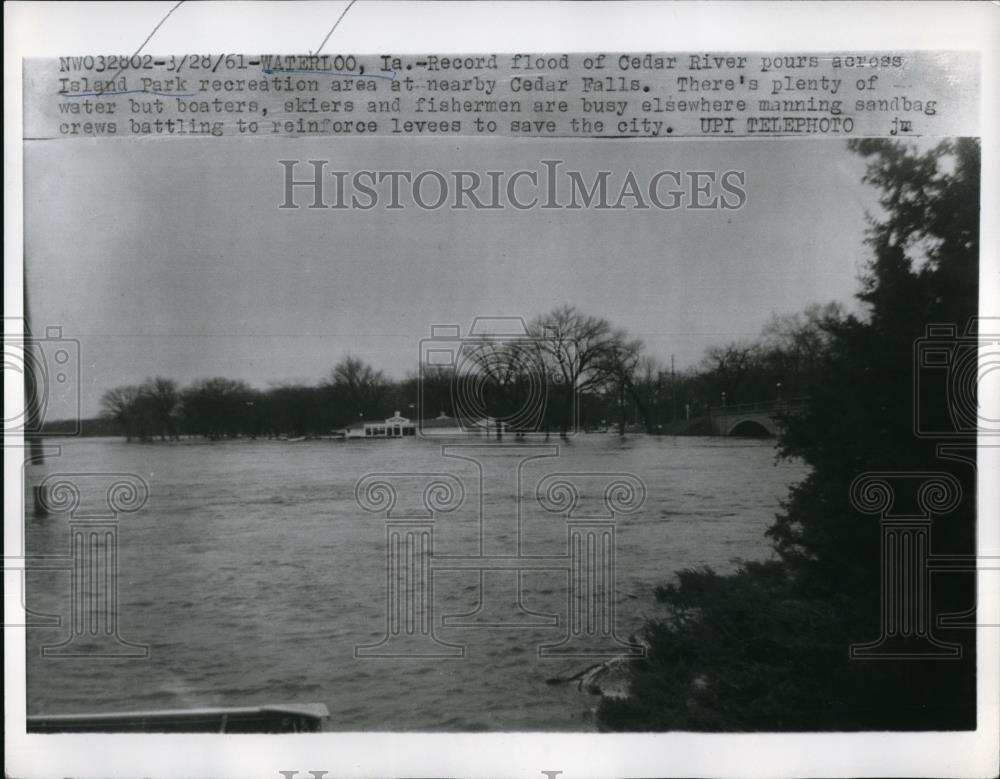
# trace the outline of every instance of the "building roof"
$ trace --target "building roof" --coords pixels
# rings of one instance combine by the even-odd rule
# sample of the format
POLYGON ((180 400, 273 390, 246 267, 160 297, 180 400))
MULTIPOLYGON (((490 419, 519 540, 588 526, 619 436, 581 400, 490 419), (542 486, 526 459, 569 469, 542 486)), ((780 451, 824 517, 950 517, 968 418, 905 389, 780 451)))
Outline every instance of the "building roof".
POLYGON ((375 425, 384 425, 414 424, 410 419, 400 416, 397 411, 397 415, 383 419, 360 420, 352 423, 340 429, 347 430, 358 430, 362 429, 366 426, 375 425))

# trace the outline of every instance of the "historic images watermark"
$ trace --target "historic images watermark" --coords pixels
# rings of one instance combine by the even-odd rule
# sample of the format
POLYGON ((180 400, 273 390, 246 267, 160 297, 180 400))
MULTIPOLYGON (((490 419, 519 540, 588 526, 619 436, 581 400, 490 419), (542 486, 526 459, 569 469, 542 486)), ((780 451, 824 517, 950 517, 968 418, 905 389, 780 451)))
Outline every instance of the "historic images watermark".
POLYGON ((62 409, 61 416, 67 417, 70 426, 59 432, 63 435, 75 435, 80 433, 80 345, 78 340, 64 336, 62 328, 57 326, 44 327, 44 335, 32 335, 23 319, 5 317, 3 327, 3 372, 8 381, 13 375, 20 375, 24 383, 24 402, 4 412, 3 433, 5 444, 10 436, 32 437, 40 434, 50 408, 57 405, 62 409))
MULTIPOLYGON (((22 546, 20 555, 4 555, 4 598, 19 598, 24 611, 24 622, 15 622, 5 616, 4 627, 23 627, 31 629, 62 629, 63 640, 41 644, 41 656, 52 658, 147 658, 150 652, 147 645, 129 640, 121 635, 119 548, 122 515, 140 511, 148 501, 149 487, 142 477, 133 473, 92 472, 54 472, 32 485, 26 507, 39 521, 52 521, 59 516, 67 518, 67 552, 59 554, 29 554, 22 546), (25 574, 63 577, 67 582, 64 609, 58 614, 42 613, 27 607, 25 574)), ((23 482, 27 487, 32 480, 26 473, 36 464, 28 453, 22 471, 23 482)))
POLYGON ((421 419, 419 433, 431 439, 443 432, 435 405, 444 385, 449 407, 453 410, 455 426, 463 432, 491 432, 502 439, 505 428, 516 436, 531 432, 548 432, 555 426, 563 437, 575 434, 578 428, 579 393, 578 378, 587 361, 615 360, 614 350, 623 346, 611 342, 594 344, 591 355, 578 353, 570 354, 571 344, 567 334, 551 328, 533 329, 521 317, 479 317, 464 336, 459 325, 432 325, 429 337, 419 341, 418 405, 421 419))
POLYGON ((988 398, 1000 388, 1000 318, 984 317, 969 321, 961 332, 956 323, 936 323, 927 326, 925 335, 914 343, 914 433, 916 437, 948 440, 975 440, 976 436, 1000 436, 1000 418, 992 416, 983 398, 988 398))
MULTIPOLYGON (((880 633, 875 640, 850 646, 851 659, 961 659, 962 645, 941 640, 935 634, 935 628, 997 627, 976 623, 976 605, 962 612, 933 615, 931 605, 932 573, 973 574, 1000 570, 1000 556, 990 555, 935 553, 932 548, 932 528, 936 518, 944 518, 957 509, 964 498, 960 480, 946 471, 887 471, 862 472, 850 487, 850 501, 856 511, 880 517, 880 633)), ((913 365, 913 433, 916 438, 938 440, 938 458, 960 462, 975 469, 978 440, 1000 435, 1000 419, 991 415, 987 399, 995 390, 1000 363, 1000 319, 986 318, 970 320, 962 331, 955 323, 928 324, 924 336, 915 341, 913 365)))
POLYGON ((476 473, 474 489, 468 491, 462 480, 450 473, 380 473, 367 475, 356 484, 356 500, 364 510, 382 515, 385 521, 385 634, 379 642, 355 647, 355 657, 465 657, 466 646, 441 640, 438 627, 561 629, 561 634, 536 647, 539 657, 641 657, 645 648, 620 638, 616 631, 616 519, 641 508, 647 492, 643 480, 631 473, 551 472, 533 481, 525 469, 530 462, 559 457, 559 446, 548 441, 556 431, 564 439, 576 429, 580 370, 601 360, 610 371, 629 346, 612 336, 584 351, 558 331, 532 332, 520 318, 478 318, 466 336, 454 325, 433 326, 430 338, 420 342, 420 386, 428 389, 444 382, 454 416, 435 415, 433 393, 421 392, 419 435, 429 440, 447 440, 440 453, 447 460, 473 463, 476 473), (477 496, 478 539, 471 553, 443 555, 435 550, 435 520, 460 508, 470 493, 477 496), (525 496, 532 494, 539 507, 565 521, 566 545, 560 554, 532 555, 524 543, 525 496), (469 613, 435 615, 434 574, 443 570, 477 573, 478 603, 469 613), (535 612, 524 600, 522 574, 542 571, 562 574, 566 589, 562 614, 535 612), (501 484, 507 500, 487 492, 501 484))
POLYGON ((119 628, 119 532, 121 515, 142 510, 149 496, 149 486, 141 476, 131 473, 93 472, 56 472, 44 474, 37 467, 61 453, 61 447, 43 441, 41 437, 52 414, 59 413, 58 432, 62 437, 81 434, 80 393, 81 366, 79 341, 65 336, 60 326, 44 327, 44 336, 33 336, 22 318, 4 318, 4 375, 20 374, 24 383, 23 402, 4 412, 4 449, 19 449, 23 455, 21 474, 26 513, 45 521, 59 514, 68 518, 68 551, 63 554, 31 555, 24 544, 24 524, 20 524, 20 554, 3 556, 4 597, 19 600, 25 616, 21 622, 5 616, 4 627, 69 630, 61 641, 41 645, 42 656, 56 658, 148 657, 149 646, 122 638, 119 628), (29 572, 67 577, 66 608, 61 614, 43 614, 28 608, 24 578, 29 572))
POLYGON ((962 487, 955 477, 945 472, 868 472, 855 479, 851 486, 852 504, 859 512, 879 515, 881 534, 881 633, 875 641, 850 646, 850 656, 855 659, 961 658, 961 645, 940 641, 934 634, 930 595, 931 530, 934 515, 944 515, 955 509, 962 498, 962 487))
POLYGON ((522 545, 520 491, 505 512, 482 513, 487 501, 483 499, 484 472, 512 468, 516 489, 523 486, 523 466, 532 459, 559 456, 555 446, 541 452, 539 447, 466 444, 444 447, 444 456, 472 461, 480 467, 477 492, 480 496, 479 549, 467 556, 435 553, 435 522, 440 515, 460 507, 465 491, 460 480, 449 474, 382 473, 365 476, 357 485, 358 504, 385 517, 385 634, 379 642, 355 647, 355 657, 465 657, 466 646, 442 640, 437 633, 438 626, 476 628, 562 628, 561 636, 537 647, 539 656, 580 657, 644 656, 644 647, 623 640, 616 634, 615 537, 617 516, 639 510, 645 498, 645 485, 633 474, 587 473, 550 473, 535 486, 538 503, 566 521, 566 545, 563 554, 527 555, 522 545), (434 573, 443 571, 465 571, 478 573, 478 604, 470 613, 435 615, 434 573), (563 614, 551 615, 533 611, 523 600, 522 573, 540 571, 564 573, 567 584, 563 614), (503 534, 509 524, 515 527, 514 538, 503 534), (586 501, 583 494, 600 496, 586 501))
POLYGON ((432 211, 440 209, 463 210, 581 210, 737 210, 745 207, 748 197, 746 172, 739 170, 658 170, 650 172, 600 170, 587 173, 565 167, 565 160, 541 159, 537 167, 512 170, 353 170, 333 169, 327 159, 277 160, 280 171, 279 209, 351 209, 358 210, 415 208, 432 211))
POLYGON ((141 511, 149 496, 148 484, 136 474, 99 472, 89 473, 53 473, 40 484, 41 508, 47 514, 66 514, 69 519, 69 549, 68 554, 28 557, 26 563, 29 571, 65 572, 69 574, 68 619, 69 635, 59 643, 42 645, 41 652, 44 657, 81 658, 144 658, 149 656, 149 646, 123 638, 119 628, 119 531, 121 515, 141 511))

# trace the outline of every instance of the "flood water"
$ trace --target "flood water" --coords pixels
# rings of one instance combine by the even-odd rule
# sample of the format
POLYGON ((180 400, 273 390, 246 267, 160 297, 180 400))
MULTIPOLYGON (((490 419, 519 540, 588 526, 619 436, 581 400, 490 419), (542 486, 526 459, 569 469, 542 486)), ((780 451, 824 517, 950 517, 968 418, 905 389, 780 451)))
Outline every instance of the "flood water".
MULTIPOLYGON (((535 488, 548 473, 570 473, 583 485, 576 517, 600 519, 605 474, 633 474, 646 486, 645 502, 637 512, 615 515, 615 633, 625 639, 660 612, 652 591, 683 568, 708 565, 725 572, 739 559, 763 559, 772 554, 764 534, 790 485, 805 474, 801 463, 776 462, 773 441, 707 438, 583 435, 559 446, 557 456, 535 458, 500 448, 468 458, 443 456, 441 443, 410 439, 377 441, 253 441, 129 444, 113 439, 60 439, 61 453, 32 470, 29 485, 53 473, 135 473, 149 485, 149 499, 137 512, 120 515, 118 527, 118 633, 123 640, 148 647, 148 657, 42 657, 41 646, 57 644, 69 635, 70 570, 31 571, 27 576, 28 606, 35 612, 63 616, 62 626, 28 629, 28 714, 42 714, 318 702, 330 708, 330 730, 589 730, 596 698, 570 685, 546 685, 547 678, 572 675, 596 661, 582 657, 539 657, 538 645, 557 644, 566 631, 567 571, 539 570, 521 574, 522 606, 530 613, 554 615, 560 624, 472 625, 441 624, 444 617, 475 612, 481 593, 477 570, 435 570, 430 615, 440 644, 465 647, 464 657, 356 657, 355 647, 378 644, 386 634, 386 515, 359 508, 354 487, 366 474, 451 474, 461 481, 465 499, 455 511, 434 517, 433 555, 566 556, 567 520, 538 503, 535 488)), ((29 508, 26 531, 28 554, 67 560, 71 526, 66 513, 36 519, 29 508)), ((398 477, 397 519, 415 516, 404 505, 427 476, 398 477)), ((81 479, 81 506, 100 499, 100 476, 81 479)))

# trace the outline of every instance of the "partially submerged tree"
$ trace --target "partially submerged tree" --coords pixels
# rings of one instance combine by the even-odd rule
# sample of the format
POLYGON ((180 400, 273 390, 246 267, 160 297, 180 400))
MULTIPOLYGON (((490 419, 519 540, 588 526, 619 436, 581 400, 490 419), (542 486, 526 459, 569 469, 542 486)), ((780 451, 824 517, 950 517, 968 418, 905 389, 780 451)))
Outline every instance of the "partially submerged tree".
POLYGON ((102 416, 115 421, 119 424, 127 442, 131 440, 138 434, 139 418, 140 410, 139 406, 140 388, 136 385, 124 385, 107 390, 101 398, 102 416))
POLYGON ((160 376, 151 379, 147 379, 140 388, 140 402, 146 406, 156 434, 163 440, 168 437, 174 439, 178 439, 178 415, 180 400, 180 394, 176 382, 160 376))
POLYGON ((602 393, 619 380, 631 359, 624 356, 629 349, 639 349, 637 342, 630 342, 624 330, 614 328, 608 320, 585 314, 572 306, 564 305, 534 320, 529 327, 530 334, 537 341, 545 367, 552 412, 548 417, 564 434, 578 423, 579 404, 585 395, 602 393))
POLYGON ((257 408, 258 394, 244 381, 216 377, 197 381, 182 392, 182 401, 184 418, 191 431, 214 440, 243 434, 253 436, 257 434, 258 412, 257 408))
POLYGON ((323 385, 330 391, 331 398, 339 413, 339 424, 349 424, 363 418, 376 418, 385 414, 384 402, 387 394, 387 382, 384 375, 360 358, 352 355, 346 355, 333 369, 323 385))

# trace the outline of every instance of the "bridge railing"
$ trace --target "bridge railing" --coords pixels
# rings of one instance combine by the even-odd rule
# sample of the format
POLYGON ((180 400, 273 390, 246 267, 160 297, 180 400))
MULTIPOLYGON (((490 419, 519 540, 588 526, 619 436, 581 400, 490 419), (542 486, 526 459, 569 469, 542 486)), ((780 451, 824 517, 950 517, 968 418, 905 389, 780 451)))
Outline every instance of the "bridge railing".
POLYGON ((803 396, 784 400, 762 401, 721 406, 712 406, 709 410, 710 416, 717 416, 750 413, 759 413, 782 412, 804 407, 811 399, 807 396, 803 396))

